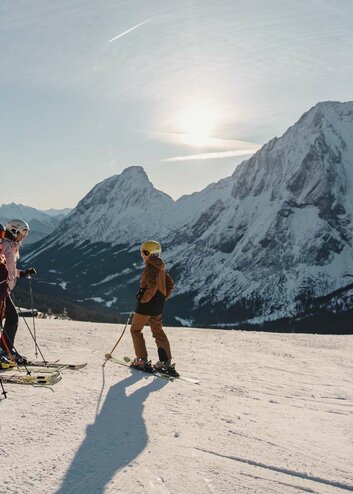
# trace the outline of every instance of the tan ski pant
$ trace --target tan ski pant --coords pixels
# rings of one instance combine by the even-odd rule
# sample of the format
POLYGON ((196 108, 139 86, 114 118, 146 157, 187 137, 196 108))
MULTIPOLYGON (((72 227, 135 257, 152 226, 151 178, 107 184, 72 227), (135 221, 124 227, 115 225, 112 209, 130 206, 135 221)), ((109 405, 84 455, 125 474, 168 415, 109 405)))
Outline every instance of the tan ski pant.
POLYGON ((162 326, 162 315, 156 316, 144 315, 135 313, 132 320, 131 327, 131 332, 135 353, 137 358, 142 358, 147 359, 147 350, 142 330, 147 323, 150 327, 158 349, 164 349, 168 359, 171 359, 171 355, 170 344, 162 326))

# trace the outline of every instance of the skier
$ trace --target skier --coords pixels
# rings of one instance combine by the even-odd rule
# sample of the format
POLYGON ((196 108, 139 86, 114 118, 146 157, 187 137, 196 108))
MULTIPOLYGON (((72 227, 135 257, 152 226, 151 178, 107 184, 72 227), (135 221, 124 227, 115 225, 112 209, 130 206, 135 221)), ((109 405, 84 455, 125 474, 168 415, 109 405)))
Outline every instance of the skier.
POLYGON ((29 225, 24 221, 15 219, 10 221, 6 225, 6 231, 1 246, 1 254, 6 258, 6 268, 8 272, 7 276, 4 305, 5 305, 4 314, 5 322, 0 343, 0 361, 8 362, 8 351, 10 351, 13 358, 19 364, 26 363, 27 359, 18 353, 14 348, 14 342, 18 325, 18 316, 16 308, 12 299, 11 294, 15 286, 17 277, 23 278, 36 275, 36 271, 33 267, 25 270, 21 270, 17 269, 16 264, 19 257, 19 250, 22 242, 27 236, 29 232, 29 225))
MULTIPOLYGON (((8 291, 8 286, 7 282, 8 276, 8 272, 6 264, 6 259, 1 250, 1 245, 5 236, 5 227, 0 223, 0 323, 1 323, 4 315, 5 303, 8 291)), ((3 354, 2 348, 0 350, 0 370, 4 365, 5 369, 11 365, 10 361, 7 359, 6 354, 3 354)), ((1 331, 2 323, 0 326, 0 339, 1 337, 1 331)))
POLYGON ((162 316, 165 300, 170 296, 171 292, 174 287, 174 283, 170 275, 166 272, 164 263, 160 257, 161 251, 161 245, 156 241, 153 240, 144 242, 141 246, 140 250, 145 266, 141 276, 140 289, 136 296, 138 303, 131 324, 131 333, 136 357, 133 362, 134 366, 147 371, 154 371, 147 357, 147 349, 142 331, 145 325, 149 324, 158 349, 159 360, 154 366, 155 369, 172 374, 177 375, 174 367, 171 363, 172 358, 169 341, 162 327, 162 316))
POLYGON ((6 265, 6 259, 4 255, 2 254, 1 245, 5 236, 5 228, 1 223, 0 226, 0 322, 2 319, 1 317, 3 305, 7 295, 7 285, 8 271, 6 265))

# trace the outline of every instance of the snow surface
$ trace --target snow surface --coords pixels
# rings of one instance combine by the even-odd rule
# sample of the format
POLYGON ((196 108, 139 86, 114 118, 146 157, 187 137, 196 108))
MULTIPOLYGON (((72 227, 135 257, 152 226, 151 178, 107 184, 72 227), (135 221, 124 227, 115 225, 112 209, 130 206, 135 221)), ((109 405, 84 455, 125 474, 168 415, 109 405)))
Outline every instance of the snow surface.
MULTIPOLYGON (((36 320, 37 334, 45 357, 72 362, 88 361, 88 368, 78 371, 64 371, 62 381, 51 390, 6 384, 8 399, 1 401, 0 492, 8 494, 41 494, 184 493, 196 494, 223 493, 289 494, 307 492, 321 494, 353 491, 353 365, 352 360, 353 336, 282 334, 196 329, 167 328, 178 369, 183 375, 200 379, 199 386, 180 381, 169 383, 108 362, 105 368, 101 367, 106 352, 111 350, 121 333, 123 325, 51 320, 36 320)), ((33 357, 33 343, 22 321, 17 338, 17 347, 28 356, 33 357)), ((115 352, 115 356, 131 355, 132 345, 127 331, 115 352)), ((145 332, 151 358, 156 359, 154 343, 146 327, 145 332)))

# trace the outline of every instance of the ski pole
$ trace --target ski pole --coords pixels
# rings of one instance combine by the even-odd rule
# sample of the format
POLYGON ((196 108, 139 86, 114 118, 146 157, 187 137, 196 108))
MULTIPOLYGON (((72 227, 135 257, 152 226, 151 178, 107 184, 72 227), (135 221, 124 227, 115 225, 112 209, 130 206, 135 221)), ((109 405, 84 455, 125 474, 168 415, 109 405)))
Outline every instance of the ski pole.
POLYGON ((0 330, 1 328, 0 335, 0 340, 5 348, 11 360, 17 368, 20 373, 21 371, 10 350, 8 347, 6 339, 7 338, 7 334, 3 326, 3 315, 5 311, 5 301, 3 301, 1 305, 0 312, 0 330))
POLYGON ((6 392, 2 382, 1 377, 0 378, 0 382, 2 390, 2 393, 1 393, 4 397, 5 400, 7 397, 7 392, 6 392))
POLYGON ((108 360, 112 358, 112 354, 118 345, 123 336, 125 332, 129 322, 134 312, 135 311, 131 311, 129 314, 127 321, 121 335, 116 343, 110 353, 105 354, 105 360, 103 364, 102 363, 102 367, 106 367, 105 366, 108 360))
MULTIPOLYGON (((8 336, 5 330, 3 328, 1 336, 1 341, 5 348, 8 355, 10 359, 13 363, 16 368, 17 366, 17 370, 21 373, 21 370, 13 355, 8 346, 6 339, 8 336)), ((28 374, 30 374, 27 368, 26 366, 26 370, 28 374)))
POLYGON ((22 313, 20 308, 18 307, 19 312, 24 321, 31 336, 39 353, 42 358, 43 362, 45 363, 49 362, 44 358, 44 356, 29 326, 25 318, 22 313))
POLYGON ((16 300, 13 296, 13 293, 12 296, 14 300, 16 303, 19 313, 23 319, 28 330, 42 358, 44 364, 48 362, 44 357, 42 352, 34 337, 34 336, 26 320, 22 313, 21 309, 18 305, 16 300))
POLYGON ((37 349, 37 347, 36 340, 37 342, 36 335, 36 329, 34 313, 33 311, 34 307, 33 299, 32 282, 32 278, 30 277, 28 278, 29 282, 29 286, 30 298, 32 317, 33 323, 33 329, 35 344, 35 355, 36 359, 38 355, 37 349))
MULTIPOLYGON (((20 373, 22 372, 10 349, 9 348, 7 342, 7 338, 9 342, 10 340, 8 337, 7 333, 3 326, 3 315, 5 311, 5 302, 3 302, 1 307, 0 308, 0 340, 5 348, 6 351, 10 359, 13 363, 14 365, 20 373)), ((27 375, 31 375, 31 373, 28 368, 25 364, 23 364, 27 373, 27 375)), ((13 349, 18 353, 16 349, 13 344, 13 349)))

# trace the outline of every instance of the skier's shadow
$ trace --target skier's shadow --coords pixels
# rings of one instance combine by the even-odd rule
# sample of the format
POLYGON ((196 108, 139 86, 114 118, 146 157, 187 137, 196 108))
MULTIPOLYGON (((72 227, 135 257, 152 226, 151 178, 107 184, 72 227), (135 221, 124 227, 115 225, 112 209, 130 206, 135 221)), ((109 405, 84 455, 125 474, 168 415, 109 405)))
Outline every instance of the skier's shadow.
POLYGON ((146 447, 148 439, 145 425, 142 415, 145 401, 149 394, 161 388, 168 382, 164 380, 148 378, 148 384, 138 389, 128 396, 125 389, 142 379, 138 371, 131 371, 132 373, 128 378, 112 386, 109 391, 99 414, 97 414, 95 422, 87 427, 87 435, 77 452, 56 494, 102 494, 106 486, 112 479, 117 471, 132 462, 146 447))

